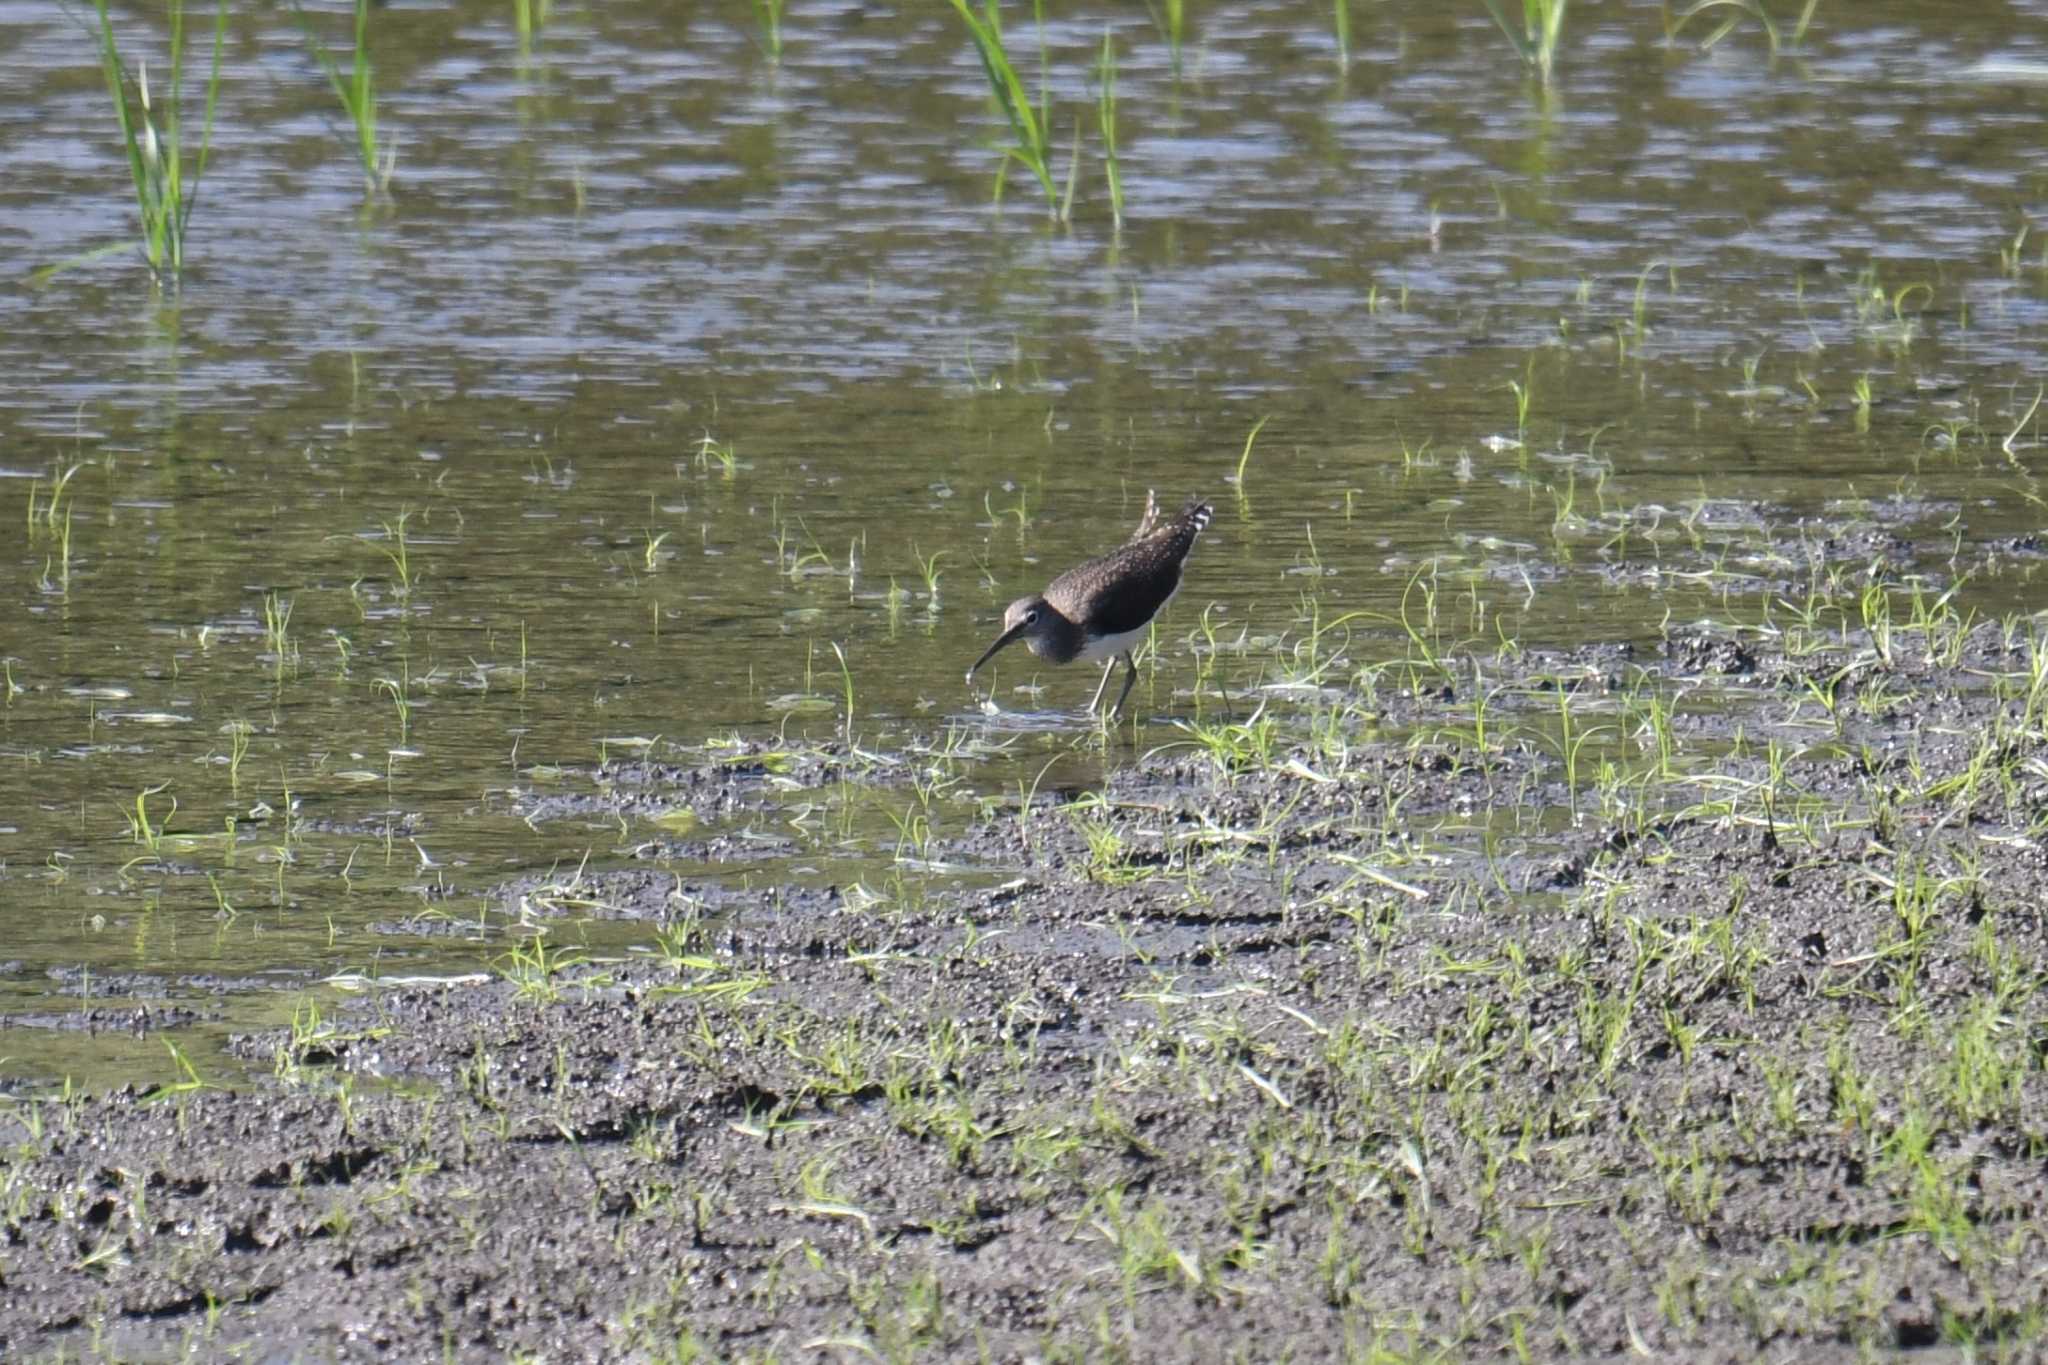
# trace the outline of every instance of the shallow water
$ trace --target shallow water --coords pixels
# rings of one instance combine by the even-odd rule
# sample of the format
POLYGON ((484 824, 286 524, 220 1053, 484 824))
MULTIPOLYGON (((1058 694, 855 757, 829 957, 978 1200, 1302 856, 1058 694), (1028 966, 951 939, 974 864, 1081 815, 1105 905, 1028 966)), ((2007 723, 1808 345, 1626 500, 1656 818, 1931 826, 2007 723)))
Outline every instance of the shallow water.
MULTIPOLYGON (((2048 317, 2048 238, 2019 234, 2042 187, 2037 137, 2043 5, 1824 4, 1802 49, 1774 57, 1753 25, 1703 51, 1655 5, 1575 12, 1553 90, 1528 82, 1480 7, 1360 7, 1342 65, 1323 9, 1263 3, 1194 6, 1179 69, 1156 29, 1119 7, 1057 8, 1044 35, 1060 171, 1078 119, 1084 146, 1071 226, 1018 170, 991 207, 999 120, 958 20, 941 7, 791 6, 779 64, 740 18, 636 4, 557 9, 524 55, 504 5, 379 9, 374 20, 383 127, 400 148, 392 199, 369 205, 302 33, 271 11, 231 16, 217 133, 180 286, 159 292, 127 252, 30 280, 29 272, 131 234, 134 211, 90 37, 57 5, 0 4, 0 232, 14 276, 0 304, 0 515, 19 609, 0 620, 10 688, 0 719, 0 1011, 0 1075, 106 1082, 167 1073, 162 1028, 218 1072, 224 1032, 278 1020, 323 977, 474 972, 502 951, 507 878, 620 860, 660 827, 527 819, 537 792, 586 790, 598 759, 743 737, 844 738, 894 754, 955 728, 1006 748, 976 765, 978 791, 1084 787, 1123 753, 1181 739, 1171 719, 1244 712, 1310 628, 1348 615, 1353 667, 1394 655, 1428 587, 1452 639, 1552 647, 1655 640, 1665 621, 1755 621, 1812 579, 1815 546, 1868 545, 1876 579, 1946 589, 1984 614, 2031 610, 2038 593, 2040 336, 2048 317), (1139 731, 1102 751, 1070 714, 1095 679, 1001 657, 990 717, 960 684, 1008 600, 1124 534, 1151 486, 1219 506, 1135 697, 1139 731), (1116 44, 1126 226, 1110 227, 1090 71, 1106 25, 1116 44), (422 917, 483 925, 482 937, 419 932, 422 917)), ((844 821, 783 825, 760 858, 683 871, 723 880, 893 875, 902 834, 860 793, 844 821)), ((159 11, 118 15, 123 50, 162 73, 159 11)), ((644 926, 563 928, 611 951, 644 926)))

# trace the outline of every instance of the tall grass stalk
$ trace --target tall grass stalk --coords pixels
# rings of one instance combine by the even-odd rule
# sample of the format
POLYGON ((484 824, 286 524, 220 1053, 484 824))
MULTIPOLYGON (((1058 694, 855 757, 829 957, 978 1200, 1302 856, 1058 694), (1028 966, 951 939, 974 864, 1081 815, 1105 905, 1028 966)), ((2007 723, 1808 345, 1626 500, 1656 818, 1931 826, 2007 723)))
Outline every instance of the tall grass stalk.
POLYGON ((982 13, 977 15, 968 0, 950 0, 971 34, 995 100, 1009 123, 1013 142, 1003 150, 1003 162, 995 183, 998 200, 1009 163, 1014 160, 1031 171, 1045 193, 1049 209, 1057 216, 1060 198, 1051 169, 1052 153, 1043 82, 1039 105, 1034 106, 1007 51, 1003 37, 997 0, 984 0, 982 13))
POLYGON ((380 147, 377 122, 374 70, 367 43, 371 0, 354 0, 354 42, 348 71, 344 73, 334 56, 299 9, 298 18, 317 59, 355 129, 355 149, 364 174, 366 194, 374 196, 387 193, 395 166, 396 145, 386 138, 380 147))
POLYGON ((1333 21, 1340 71, 1348 71, 1349 61, 1350 15, 1350 0, 1333 0, 1333 21))
POLYGON ((1103 148, 1105 174, 1111 203, 1114 231, 1120 233, 1124 221, 1123 208, 1124 200, 1119 159, 1116 112, 1117 99, 1115 85, 1117 67, 1115 53, 1110 33, 1106 29, 1097 65, 1098 87, 1098 122, 1103 148))
POLYGON ((1525 63, 1536 68, 1543 83, 1547 86, 1551 79, 1555 52, 1561 36, 1568 0, 1522 0, 1522 23, 1518 26, 1512 24, 1503 9, 1501 0, 1482 0, 1497 25, 1509 40, 1525 63))
POLYGON ((201 139, 188 175, 185 163, 180 112, 185 44, 183 0, 170 0, 169 78, 159 109, 152 104, 145 62, 135 76, 136 101, 130 104, 127 73, 113 32, 107 0, 95 0, 100 63, 119 124, 140 211, 144 256, 155 279, 175 278, 182 269, 187 228, 207 162, 219 88, 226 22, 226 0, 218 1, 201 139))

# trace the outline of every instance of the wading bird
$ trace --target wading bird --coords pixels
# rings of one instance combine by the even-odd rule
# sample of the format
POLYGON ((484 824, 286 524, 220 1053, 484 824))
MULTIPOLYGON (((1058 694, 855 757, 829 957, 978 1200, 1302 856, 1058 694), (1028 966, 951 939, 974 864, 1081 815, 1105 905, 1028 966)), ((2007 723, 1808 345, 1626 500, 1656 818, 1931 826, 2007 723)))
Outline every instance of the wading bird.
POLYGON ((975 672, 1004 647, 1022 638, 1034 655, 1054 663, 1106 660, 1102 679, 1088 708, 1092 713, 1102 700, 1119 656, 1127 667, 1123 689, 1109 715, 1119 714, 1135 682, 1136 670, 1130 652, 1178 589, 1186 559, 1214 513, 1211 505, 1195 497, 1173 519, 1161 521, 1155 496, 1149 489, 1144 514, 1134 534, 1123 546, 1059 575, 1041 593, 1017 599, 1006 608, 1003 632, 966 673, 970 689, 975 672))

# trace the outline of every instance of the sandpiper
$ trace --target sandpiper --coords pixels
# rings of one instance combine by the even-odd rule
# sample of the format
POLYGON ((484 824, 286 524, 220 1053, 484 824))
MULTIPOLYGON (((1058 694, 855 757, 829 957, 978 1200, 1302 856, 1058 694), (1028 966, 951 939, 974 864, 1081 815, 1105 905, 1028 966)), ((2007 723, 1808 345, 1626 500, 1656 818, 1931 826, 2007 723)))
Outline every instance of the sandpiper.
POLYGON ((1195 542, 1213 516, 1212 506, 1193 497, 1175 518, 1161 521, 1155 496, 1149 489, 1144 514, 1135 532, 1123 546, 1058 576, 1040 594, 1019 598, 1006 608, 1003 632, 966 673, 970 688, 974 673, 1002 648, 1021 638, 1035 655, 1058 665, 1076 661, 1106 661, 1102 678, 1088 709, 1093 712, 1102 699, 1119 656, 1127 667, 1124 687, 1109 715, 1119 714, 1135 682, 1136 670, 1130 652, 1180 586, 1183 566, 1195 542))

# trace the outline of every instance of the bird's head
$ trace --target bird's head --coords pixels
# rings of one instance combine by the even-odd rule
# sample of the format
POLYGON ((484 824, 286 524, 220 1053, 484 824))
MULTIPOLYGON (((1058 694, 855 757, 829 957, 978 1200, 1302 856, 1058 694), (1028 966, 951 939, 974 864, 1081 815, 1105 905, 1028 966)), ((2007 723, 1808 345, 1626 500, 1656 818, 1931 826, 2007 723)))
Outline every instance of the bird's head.
POLYGON ((975 672, 1004 647, 1020 639, 1036 654, 1045 654, 1048 640, 1064 621, 1040 594, 1016 599, 1005 611, 1003 631, 968 671, 967 678, 971 680, 975 672))

